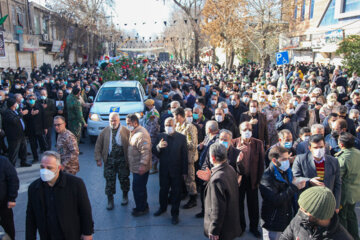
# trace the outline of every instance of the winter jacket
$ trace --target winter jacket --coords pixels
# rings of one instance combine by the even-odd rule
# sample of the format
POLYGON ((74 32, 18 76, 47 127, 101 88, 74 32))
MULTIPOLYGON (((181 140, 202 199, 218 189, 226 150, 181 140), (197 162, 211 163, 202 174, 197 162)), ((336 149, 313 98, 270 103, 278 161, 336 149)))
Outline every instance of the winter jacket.
POLYGON ((16 198, 17 198, 19 186, 19 181, 16 170, 15 169, 10 162, 6 157, 0 156, 0 206, 10 201, 14 203, 16 198))

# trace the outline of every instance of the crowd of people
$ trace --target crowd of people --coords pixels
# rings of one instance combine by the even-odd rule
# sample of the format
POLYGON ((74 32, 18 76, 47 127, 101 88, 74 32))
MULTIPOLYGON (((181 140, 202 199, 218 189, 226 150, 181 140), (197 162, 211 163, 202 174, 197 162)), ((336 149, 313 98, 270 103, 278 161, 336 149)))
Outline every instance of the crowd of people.
MULTIPOLYGON (((201 202, 201 212, 194 214, 198 218, 204 218, 204 235, 210 239, 232 239, 242 236, 248 226, 254 237, 265 239, 359 239, 355 205, 360 199, 360 79, 355 71, 348 77, 348 69, 327 65, 306 63, 262 68, 256 63, 246 64, 230 70, 206 64, 196 66, 152 61, 148 63, 145 90, 149 97, 145 102, 144 114, 131 113, 126 118, 126 125, 121 125, 118 113, 109 114, 109 126, 103 129, 96 141, 94 155, 96 165, 104 168, 105 190, 108 200, 106 209, 113 211, 117 177, 119 180, 123 196, 121 204, 126 206, 131 185, 135 203, 132 215, 138 217, 148 214, 147 183, 150 174, 159 174, 159 206, 153 214, 157 217, 167 211, 167 205, 171 205, 171 224, 178 225, 181 201, 187 199, 181 208, 191 209, 201 202), (245 219, 245 197, 249 222, 245 219), (258 203, 260 193, 263 203, 258 203)), ((40 178, 29 186, 26 219, 26 239, 36 239, 36 230, 42 239, 91 239, 94 231, 91 207, 83 181, 75 176, 79 170, 79 144, 86 135, 87 116, 102 81, 97 66, 69 66, 64 64, 53 68, 46 65, 28 75, 23 68, 15 72, 10 69, 3 72, 0 99, 1 120, 0 145, 1 154, 0 183, 6 191, 0 190, 0 222, 12 239, 15 235, 12 213, 19 183, 14 169, 18 157, 23 168, 32 165, 27 159, 26 143, 30 143, 34 163, 42 152, 40 178), (57 135, 55 144, 51 142, 53 129, 57 135), (57 151, 51 151, 53 144, 57 151)), ((126 71, 121 78, 126 79, 126 71)))

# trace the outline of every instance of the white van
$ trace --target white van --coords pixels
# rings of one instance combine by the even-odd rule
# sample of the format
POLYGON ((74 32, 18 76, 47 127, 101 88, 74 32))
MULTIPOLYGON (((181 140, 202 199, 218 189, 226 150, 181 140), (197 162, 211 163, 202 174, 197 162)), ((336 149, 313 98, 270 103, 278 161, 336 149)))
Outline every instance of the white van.
POLYGON ((126 125, 126 116, 131 113, 139 113, 142 117, 145 109, 144 101, 148 98, 145 96, 145 92, 140 82, 136 81, 110 81, 103 84, 99 90, 95 98, 93 105, 90 110, 88 121, 88 125, 87 130, 91 140, 91 142, 95 142, 97 137, 100 133, 105 127, 109 126, 109 114, 112 112, 118 112, 120 116, 120 120, 122 125, 126 125))

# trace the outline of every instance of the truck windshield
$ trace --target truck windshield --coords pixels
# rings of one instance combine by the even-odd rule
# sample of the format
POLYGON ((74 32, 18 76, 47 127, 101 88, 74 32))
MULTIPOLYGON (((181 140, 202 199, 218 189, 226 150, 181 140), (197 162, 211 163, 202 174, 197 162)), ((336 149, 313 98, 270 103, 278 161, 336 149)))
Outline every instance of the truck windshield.
POLYGON ((97 96, 96 101, 97 102, 136 102, 141 101, 139 91, 137 87, 107 87, 105 88, 101 88, 97 96))

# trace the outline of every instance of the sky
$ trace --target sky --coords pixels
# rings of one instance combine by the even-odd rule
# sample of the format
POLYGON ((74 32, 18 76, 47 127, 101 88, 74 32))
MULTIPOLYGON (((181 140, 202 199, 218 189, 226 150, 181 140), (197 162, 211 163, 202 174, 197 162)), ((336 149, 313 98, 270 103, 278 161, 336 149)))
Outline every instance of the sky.
POLYGON ((115 5, 112 10, 113 20, 114 24, 120 24, 116 26, 127 32, 138 32, 140 37, 149 37, 161 34, 164 28, 164 21, 167 21, 172 11, 173 7, 172 0, 166 0, 164 5, 164 0, 115 0, 115 5), (123 25, 127 23, 127 26, 123 25), (147 24, 142 24, 145 22, 147 24))

